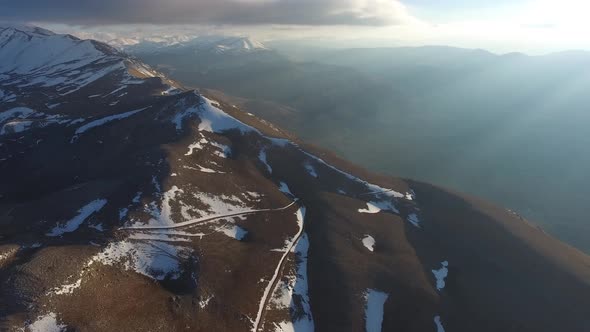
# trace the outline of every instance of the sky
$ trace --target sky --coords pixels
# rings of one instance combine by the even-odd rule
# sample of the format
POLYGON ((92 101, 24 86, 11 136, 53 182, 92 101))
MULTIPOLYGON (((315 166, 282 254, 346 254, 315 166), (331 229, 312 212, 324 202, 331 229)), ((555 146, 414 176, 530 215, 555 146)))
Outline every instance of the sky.
POLYGON ((0 0, 0 20, 39 25, 60 32, 70 33, 85 38, 123 42, 146 38, 155 39, 186 39, 197 35, 212 34, 246 35, 263 41, 293 39, 322 40, 348 47, 443 45, 486 49, 497 53, 520 52, 539 54, 575 49, 590 50, 590 20, 585 19, 590 11, 590 2, 581 0, 323 0, 76 0, 0 0))

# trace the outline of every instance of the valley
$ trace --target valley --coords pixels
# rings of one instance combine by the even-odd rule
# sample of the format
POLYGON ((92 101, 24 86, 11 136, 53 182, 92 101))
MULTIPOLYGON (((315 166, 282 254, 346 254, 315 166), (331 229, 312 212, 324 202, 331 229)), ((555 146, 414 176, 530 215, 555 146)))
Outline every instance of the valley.
POLYGON ((434 46, 413 48, 333 49, 307 45, 284 46, 277 42, 277 49, 268 46, 259 51, 237 52, 220 56, 193 52, 189 46, 178 48, 143 49, 137 56, 187 85, 209 90, 215 95, 291 132, 305 140, 334 151, 345 158, 376 172, 429 182, 488 199, 538 223, 549 233, 587 253, 590 249, 590 229, 587 222, 585 194, 590 183, 584 173, 590 164, 586 149, 589 144, 584 121, 590 101, 584 89, 590 77, 585 69, 590 63, 590 54, 583 52, 567 52, 541 56, 518 54, 497 55, 486 51, 434 46), (571 161, 564 170, 564 160, 571 161), (216 68, 206 72, 201 68, 216 68))

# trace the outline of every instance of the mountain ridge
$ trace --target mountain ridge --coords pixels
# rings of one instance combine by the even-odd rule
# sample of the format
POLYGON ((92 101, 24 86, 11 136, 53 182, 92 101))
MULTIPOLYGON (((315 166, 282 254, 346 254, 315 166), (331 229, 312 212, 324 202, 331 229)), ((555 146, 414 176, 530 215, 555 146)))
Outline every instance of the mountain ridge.
POLYGON ((144 61, 187 85, 223 91, 227 94, 248 100, 237 105, 308 140, 335 151, 354 162, 376 171, 442 185, 486 198, 540 223, 548 232, 590 254, 589 230, 584 198, 590 182, 584 174, 590 163, 584 149, 589 143, 584 127, 589 99, 583 88, 589 79, 586 70, 590 57, 564 56, 554 57, 513 55, 501 56, 481 55, 470 50, 419 48, 318 52, 304 47, 271 45, 276 54, 229 57, 210 57, 197 54, 186 54, 181 56, 136 54, 144 61), (296 60, 289 60, 296 52, 309 54, 296 60), (389 155, 404 155, 400 159, 389 155), (482 177, 482 173, 494 175, 482 177))
POLYGON ((585 329, 590 285, 588 257, 533 228, 508 211, 425 184, 373 174, 283 133, 281 129, 227 104, 188 90, 133 58, 120 54, 64 63, 57 61, 33 67, 34 71, 6 72, 0 77, 3 93, 16 96, 0 103, 0 124, 29 121, 29 126, 1 134, 0 193, 0 280, 6 286, 0 290, 0 325, 8 329, 52 327, 58 330, 216 330, 240 331, 357 330, 376 325, 373 311, 383 311, 381 330, 426 331, 430 330, 469 331, 476 327, 483 331, 552 331, 559 327, 569 330, 585 329), (373 251, 362 244, 366 234, 374 237, 373 251), (388 294, 380 305, 371 294, 388 294))

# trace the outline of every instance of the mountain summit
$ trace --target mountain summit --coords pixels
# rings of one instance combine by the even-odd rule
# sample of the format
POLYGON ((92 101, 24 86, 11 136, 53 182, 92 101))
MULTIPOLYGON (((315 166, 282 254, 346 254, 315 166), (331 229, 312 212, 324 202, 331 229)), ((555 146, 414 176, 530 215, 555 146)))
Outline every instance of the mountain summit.
POLYGON ((293 137, 278 128, 220 100, 214 100, 170 80, 143 63, 102 43, 37 30, 27 31, 4 28, 0 45, 0 283, 0 326, 1 330, 62 331, 363 331, 584 331, 589 329, 590 257, 552 238, 520 216, 477 199, 418 182, 372 174, 293 137))

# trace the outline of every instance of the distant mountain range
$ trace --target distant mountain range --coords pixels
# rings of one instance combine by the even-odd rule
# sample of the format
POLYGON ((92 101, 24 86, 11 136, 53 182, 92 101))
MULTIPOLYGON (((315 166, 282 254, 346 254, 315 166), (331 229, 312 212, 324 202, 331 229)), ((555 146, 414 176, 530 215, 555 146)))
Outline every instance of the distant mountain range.
POLYGON ((121 48, 130 53, 180 53, 185 52, 194 54, 199 53, 228 54, 239 54, 250 53, 269 50, 262 43, 248 37, 214 36, 203 36, 192 39, 180 40, 176 39, 148 40, 138 41, 134 43, 122 44, 121 48))
POLYGON ((186 87, 133 57, 106 44, 40 29, 0 26, 0 285, 0 330, 15 331, 321 331, 584 331, 589 329, 590 257, 553 238, 520 215, 478 199, 424 183, 374 174, 296 138, 282 129, 232 105, 186 87))

